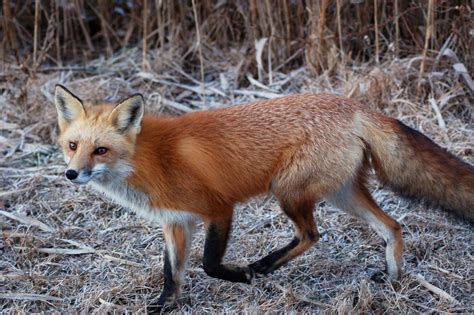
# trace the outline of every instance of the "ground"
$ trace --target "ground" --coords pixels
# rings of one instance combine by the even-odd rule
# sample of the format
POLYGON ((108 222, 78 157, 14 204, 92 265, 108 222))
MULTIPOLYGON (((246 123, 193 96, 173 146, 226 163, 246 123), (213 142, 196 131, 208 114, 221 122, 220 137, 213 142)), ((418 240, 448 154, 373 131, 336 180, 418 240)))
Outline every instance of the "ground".
MULTIPOLYGON (((140 218, 130 211, 109 202, 86 186, 80 187, 67 183, 62 174, 65 166, 55 141, 57 136, 56 115, 52 100, 54 84, 62 83, 87 101, 114 101, 136 92, 143 93, 147 101, 147 110, 152 113, 181 114, 185 111, 211 108, 306 91, 325 91, 354 97, 418 129, 464 160, 473 163, 472 100, 463 82, 447 64, 442 65, 445 76, 428 76, 419 89, 413 81, 418 74, 418 64, 411 59, 396 60, 379 65, 367 64, 361 66, 341 65, 331 71, 316 76, 304 67, 285 73, 274 72, 272 82, 267 81, 256 87, 240 77, 232 62, 223 58, 208 68, 204 94, 198 81, 180 66, 162 59, 158 68, 140 69, 141 53, 135 50, 121 52, 111 59, 93 61, 86 68, 72 71, 45 71, 32 74, 10 65, 3 65, 0 100, 2 116, 0 123, 0 230, 0 308, 6 312, 40 312, 44 311, 100 313, 109 312, 146 312, 146 306, 157 298, 162 286, 162 232, 158 225, 140 218)), ((426 205, 406 201, 372 181, 372 191, 382 208, 401 223, 405 242, 405 273, 399 284, 373 282, 370 278, 373 273, 384 268, 384 243, 368 226, 323 202, 315 209, 321 240, 306 253, 268 277, 257 279, 253 285, 236 284, 207 277, 201 266, 203 231, 199 229, 194 241, 184 287, 174 312, 278 313, 294 312, 361 313, 474 312, 472 293, 473 240, 472 225, 426 205)), ((261 197, 238 206, 226 261, 236 264, 250 263, 290 240, 293 234, 292 226, 271 197, 261 197)))

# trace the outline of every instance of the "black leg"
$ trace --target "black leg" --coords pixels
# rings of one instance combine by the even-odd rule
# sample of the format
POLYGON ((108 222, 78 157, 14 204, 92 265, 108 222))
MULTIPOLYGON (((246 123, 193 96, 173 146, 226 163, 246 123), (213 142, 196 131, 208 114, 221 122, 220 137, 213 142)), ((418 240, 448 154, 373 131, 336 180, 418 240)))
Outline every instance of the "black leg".
POLYGON ((249 265, 255 272, 257 274, 266 275, 274 271, 280 267, 285 262, 281 259, 288 255, 289 252, 296 247, 300 243, 299 239, 295 237, 291 242, 284 247, 273 252, 272 252, 263 258, 249 265), (281 261, 281 264, 276 262, 281 261))
POLYGON ((207 223, 207 227, 205 244, 203 262, 203 268, 208 275, 212 277, 234 282, 251 283, 254 276, 252 269, 247 266, 245 267, 229 266, 231 265, 222 264, 222 259, 225 253, 231 224, 231 217, 227 220, 224 220, 207 223))
POLYGON ((164 285, 163 290, 158 300, 158 305, 165 305, 171 302, 174 302, 179 289, 178 285, 174 279, 173 276, 169 255, 168 248, 164 248, 164 265, 163 269, 164 277, 164 285))
POLYGON ((185 267, 189 252, 189 248, 192 240, 192 234, 194 227, 194 223, 180 225, 176 224, 164 225, 163 230, 166 243, 166 246, 163 252, 164 258, 163 270, 164 286, 161 294, 156 303, 150 306, 147 310, 150 313, 154 313, 161 312, 165 306, 172 306, 175 302, 179 293, 181 284, 184 276, 185 267))

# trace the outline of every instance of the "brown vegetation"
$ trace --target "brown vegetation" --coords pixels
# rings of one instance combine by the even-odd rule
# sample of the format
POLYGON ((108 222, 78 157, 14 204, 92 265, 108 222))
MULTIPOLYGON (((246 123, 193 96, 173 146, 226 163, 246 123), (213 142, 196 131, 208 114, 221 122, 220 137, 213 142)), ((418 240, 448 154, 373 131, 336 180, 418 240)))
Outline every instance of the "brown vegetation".
MULTIPOLYGON (((175 114, 307 91, 325 91, 354 97, 418 129, 467 162, 473 163, 473 84, 470 75, 473 71, 471 8, 463 1, 391 1, 387 0, 263 1, 187 1, 183 6, 172 0, 140 1, 43 1, 2 1, 0 68, 0 308, 6 312, 77 311, 102 313, 108 311, 141 311, 158 296, 162 283, 162 233, 160 228, 109 202, 86 187, 71 186, 62 178, 63 160, 55 143, 57 130, 52 94, 55 83, 65 84, 87 101, 114 101, 136 92, 144 93, 149 112, 175 114)), ((374 182, 372 186, 378 203, 402 224, 405 243, 405 275, 396 291, 391 285, 371 282, 370 275, 383 267, 383 246, 376 234, 360 222, 325 204, 316 209, 317 220, 322 236, 318 244, 302 257, 252 286, 230 283, 209 278, 201 268, 203 233, 198 233, 193 248, 184 287, 177 310, 185 312, 374 312, 474 312, 472 297, 472 226, 423 205, 406 202, 374 182)), ((274 200, 267 198, 239 206, 227 260, 242 264, 252 262, 293 236, 290 223, 281 215, 274 200)))

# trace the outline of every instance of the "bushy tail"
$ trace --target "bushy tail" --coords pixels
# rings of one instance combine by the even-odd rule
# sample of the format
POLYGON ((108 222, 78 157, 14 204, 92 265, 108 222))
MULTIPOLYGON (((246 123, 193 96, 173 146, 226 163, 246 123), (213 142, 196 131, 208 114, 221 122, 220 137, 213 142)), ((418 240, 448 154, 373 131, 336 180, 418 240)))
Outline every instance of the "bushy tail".
POLYGON ((462 161, 439 146, 419 132, 407 126, 395 119, 386 117, 375 113, 369 117, 362 118, 362 136, 369 146, 374 167, 380 180, 396 191, 406 196, 425 200, 474 223, 474 167, 462 161))

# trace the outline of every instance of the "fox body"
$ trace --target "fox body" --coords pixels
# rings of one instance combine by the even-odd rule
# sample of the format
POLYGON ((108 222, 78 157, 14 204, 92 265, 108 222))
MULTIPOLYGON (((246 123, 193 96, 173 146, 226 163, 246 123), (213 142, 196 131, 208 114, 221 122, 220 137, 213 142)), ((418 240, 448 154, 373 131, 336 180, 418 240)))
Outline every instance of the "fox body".
POLYGON ((353 100, 328 94, 302 94, 221 109, 187 114, 179 117, 163 117, 144 115, 144 101, 140 95, 133 96, 114 106, 109 104, 85 107, 79 99, 59 84, 54 92, 61 134, 59 139, 67 164, 66 177, 74 183, 81 184, 89 183, 114 201, 162 224, 166 243, 164 254, 164 289, 158 300, 159 307, 174 303, 182 281, 195 220, 203 220, 206 232, 203 260, 203 268, 208 275, 229 281, 250 283, 254 277, 268 274, 302 253, 318 240, 318 233, 313 214, 314 206, 323 199, 368 223, 386 242, 387 275, 394 280, 401 276, 403 243, 399 224, 379 208, 366 187, 366 176, 372 166, 382 182, 405 195, 429 201, 472 222, 474 218, 474 168, 445 151, 423 135, 398 121, 371 110, 353 100), (256 195, 271 192, 278 200, 282 210, 294 223, 296 235, 288 245, 247 266, 233 266, 222 263, 230 231, 234 205, 256 195))

